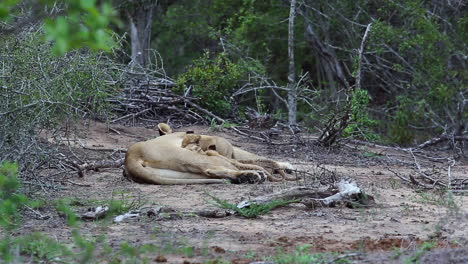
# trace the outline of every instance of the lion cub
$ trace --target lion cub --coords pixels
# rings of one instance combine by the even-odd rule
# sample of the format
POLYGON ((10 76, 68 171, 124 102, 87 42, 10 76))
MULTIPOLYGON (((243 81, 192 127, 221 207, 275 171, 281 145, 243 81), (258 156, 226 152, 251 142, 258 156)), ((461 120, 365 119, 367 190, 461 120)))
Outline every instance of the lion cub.
POLYGON ((273 171, 278 171, 274 169, 279 169, 278 165, 273 161, 267 159, 249 160, 238 161, 233 159, 233 146, 229 141, 221 137, 211 136, 207 136, 192 134, 188 134, 184 136, 181 146, 184 148, 209 156, 217 156, 226 160, 236 167, 237 169, 244 170, 259 170, 265 173, 270 181, 282 181, 284 176, 281 169, 279 170, 282 177, 275 177, 267 170, 263 167, 269 168, 273 171))
POLYGON ((210 151, 216 151, 220 155, 225 157, 229 159, 233 159, 233 147, 231 143, 227 140, 221 137, 213 136, 208 136, 192 134, 185 135, 181 144, 182 148, 186 148, 196 152, 200 152, 202 154, 206 154, 202 152, 210 151))

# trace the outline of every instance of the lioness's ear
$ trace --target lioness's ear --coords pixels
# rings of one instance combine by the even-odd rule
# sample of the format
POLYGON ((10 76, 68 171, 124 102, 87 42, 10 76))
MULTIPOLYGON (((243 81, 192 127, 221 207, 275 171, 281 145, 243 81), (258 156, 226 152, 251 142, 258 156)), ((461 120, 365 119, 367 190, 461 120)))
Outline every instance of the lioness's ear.
POLYGON ((168 124, 164 123, 160 123, 157 125, 159 132, 160 136, 161 136, 165 135, 170 134, 172 133, 172 129, 171 128, 168 124))
POLYGON ((208 150, 212 150, 216 151, 216 145, 209 145, 208 148, 208 150))

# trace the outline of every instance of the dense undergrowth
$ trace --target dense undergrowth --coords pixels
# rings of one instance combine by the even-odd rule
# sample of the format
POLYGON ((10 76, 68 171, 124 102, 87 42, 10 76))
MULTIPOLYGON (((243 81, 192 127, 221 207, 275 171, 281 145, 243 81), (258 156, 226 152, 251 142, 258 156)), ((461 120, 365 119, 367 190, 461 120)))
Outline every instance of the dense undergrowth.
POLYGON ((73 134, 75 123, 82 118, 97 118, 106 116, 109 112, 110 107, 106 100, 113 94, 117 93, 116 86, 110 86, 107 82, 119 79, 116 63, 103 54, 86 50, 79 50, 70 52, 63 56, 57 56, 52 53, 50 44, 44 41, 45 36, 40 27, 35 27, 18 35, 0 39, 0 60, 2 64, 0 71, 0 87, 1 91, 0 102, 0 161, 11 160, 19 162, 22 171, 48 161, 47 156, 53 152, 53 148, 47 147, 39 140, 38 135, 47 133, 52 136, 57 129, 65 127, 69 136, 73 134))

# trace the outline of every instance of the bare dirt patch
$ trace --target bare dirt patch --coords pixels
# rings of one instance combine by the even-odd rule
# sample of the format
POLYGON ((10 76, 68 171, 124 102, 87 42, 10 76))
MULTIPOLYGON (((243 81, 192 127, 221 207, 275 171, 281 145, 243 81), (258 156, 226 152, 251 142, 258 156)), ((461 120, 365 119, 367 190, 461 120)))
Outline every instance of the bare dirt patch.
MULTIPOLYGON (((452 248, 466 249, 468 245, 468 196, 456 196, 451 200, 454 204, 446 204, 444 196, 432 191, 417 192, 394 176, 388 169, 407 175, 413 172, 397 160, 405 159, 404 154, 376 148, 344 147, 328 150, 311 145, 312 137, 299 144, 270 145, 249 140, 228 131, 214 132, 205 127, 184 127, 176 130, 181 131, 188 130, 225 137, 238 147, 278 160, 290 162, 302 170, 312 170, 319 164, 333 171, 340 176, 355 179, 366 192, 376 198, 377 206, 370 208, 351 209, 346 207, 309 209, 302 205, 295 204, 280 208, 255 219, 246 219, 235 215, 223 218, 208 218, 192 216, 171 217, 160 219, 145 217, 138 220, 104 225, 99 221, 83 223, 80 229, 82 233, 91 236, 105 235, 111 247, 117 248, 124 242, 133 245, 156 244, 168 249, 150 254, 154 262, 181 263, 202 263, 206 261, 220 259, 235 263, 249 263, 275 254, 278 249, 291 253, 298 246, 309 244, 311 252, 336 252, 340 253, 359 252, 353 259, 358 262, 400 262, 424 242, 435 241, 440 252, 452 248), (188 246, 193 246, 192 252, 182 252, 184 248, 189 251, 188 246), (398 159, 388 159, 397 155, 398 159)), ((297 182, 267 183, 256 185, 237 185, 231 184, 164 186, 141 184, 130 182, 123 178, 121 169, 104 169, 98 172, 88 171, 83 179, 72 174, 59 177, 57 187, 44 195, 50 200, 64 198, 80 201, 75 208, 81 211, 94 204, 102 204, 112 199, 122 199, 148 206, 167 206, 181 212, 214 207, 206 193, 235 203, 247 198, 261 195, 292 186, 304 184, 305 179, 297 182)), ((97 160, 122 155, 111 150, 125 148, 136 142, 157 136, 155 129, 114 125, 109 128, 105 124, 90 121, 81 131, 69 150, 86 160, 97 160), (110 151, 92 150, 102 148, 110 151)), ((70 229, 52 207, 45 207, 42 213, 51 216, 48 220, 27 220, 18 233, 22 234, 37 231, 44 232, 62 241, 70 241, 70 229)), ((468 163, 462 160, 451 169, 452 177, 468 177, 468 163)), ((444 256, 434 255, 434 259, 447 259, 448 253, 444 256)), ((430 166, 432 162, 426 161, 425 166, 430 166)))

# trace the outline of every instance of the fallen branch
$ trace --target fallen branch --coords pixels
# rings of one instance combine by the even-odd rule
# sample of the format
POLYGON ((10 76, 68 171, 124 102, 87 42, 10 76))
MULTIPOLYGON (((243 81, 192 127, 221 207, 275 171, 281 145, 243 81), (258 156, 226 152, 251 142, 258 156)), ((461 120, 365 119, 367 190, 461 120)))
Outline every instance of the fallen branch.
POLYGON ((79 165, 74 162, 72 162, 73 166, 77 169, 79 178, 80 177, 84 177, 84 171, 88 170, 92 170, 97 171, 102 168, 119 168, 123 165, 124 161, 124 158, 123 158, 113 161, 108 160, 91 162, 92 163, 87 163, 80 165, 79 165))
POLYGON ((270 203, 276 200, 283 200, 287 201, 292 200, 297 200, 298 203, 302 203, 308 207, 314 208, 319 205, 328 207, 333 206, 339 202, 350 202, 354 205, 362 205, 366 206, 374 202, 374 197, 367 195, 366 196, 354 181, 342 180, 336 184, 336 189, 324 188, 320 189, 307 187, 295 187, 275 193, 257 197, 240 202, 237 206, 239 208, 243 208, 255 203, 257 205, 270 203))
POLYGON ((121 120, 131 117, 134 118, 151 110, 152 109, 146 108, 148 109, 145 109, 136 113, 133 113, 125 115, 121 117, 115 119, 110 122, 110 123, 114 123, 121 120))
POLYGON ((93 208, 84 213, 78 215, 79 218, 86 221, 91 221, 100 219, 104 218, 107 214, 109 210, 109 207, 105 206, 99 206, 95 208, 93 208))
POLYGON ((437 137, 435 137, 426 141, 423 143, 415 147, 415 149, 422 149, 432 145, 434 145, 443 141, 449 140, 462 141, 468 141, 468 135, 458 136, 452 136, 448 135, 445 133, 443 133, 443 134, 437 137))
POLYGON ((138 210, 133 210, 127 213, 114 217, 113 223, 119 223, 125 221, 129 221, 139 220, 142 216, 146 216, 153 219, 158 220, 168 220, 181 219, 184 217, 190 217, 197 216, 209 218, 224 218, 233 214, 228 210, 220 209, 204 209, 196 211, 184 211, 180 212, 170 207, 160 206, 155 207, 143 207, 138 210))
POLYGON ((96 151, 107 151, 118 152, 122 152, 124 153, 128 150, 125 148, 109 148, 93 147, 83 146, 83 149, 91 150, 96 151))
POLYGON ((314 208, 319 206, 324 207, 331 207, 335 205, 340 202, 346 202, 348 206, 360 206, 358 207, 367 206, 374 202, 374 197, 364 194, 354 181, 346 181, 342 180, 336 184, 337 189, 338 187, 338 192, 330 196, 323 198, 308 198, 300 202, 310 208, 314 208))
MULTIPOLYGON (((196 109, 204 113, 218 121, 222 123, 226 123, 226 120, 223 119, 207 110, 199 106, 199 105, 188 100, 185 100, 185 104, 186 103, 196 109)), ((267 141, 263 138, 258 137, 250 135, 241 131, 235 127, 229 127, 236 132, 241 135, 265 142, 267 141)))

